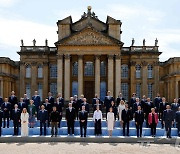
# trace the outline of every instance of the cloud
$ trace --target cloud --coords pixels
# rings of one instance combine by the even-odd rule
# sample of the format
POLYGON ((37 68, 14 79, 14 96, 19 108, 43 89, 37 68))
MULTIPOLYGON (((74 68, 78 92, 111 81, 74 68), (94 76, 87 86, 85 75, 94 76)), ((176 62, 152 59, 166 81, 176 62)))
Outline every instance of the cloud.
POLYGON ((0 7, 11 7, 12 6, 20 0, 0 0, 0 7))

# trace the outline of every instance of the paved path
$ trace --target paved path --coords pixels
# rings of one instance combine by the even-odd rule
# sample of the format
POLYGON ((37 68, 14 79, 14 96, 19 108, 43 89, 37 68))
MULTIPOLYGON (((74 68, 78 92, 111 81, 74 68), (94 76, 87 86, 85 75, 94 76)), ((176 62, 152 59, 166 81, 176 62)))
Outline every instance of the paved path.
POLYGON ((1 143, 0 146, 0 154, 51 154, 77 154, 75 153, 82 154, 80 153, 89 154, 131 154, 129 153, 138 154, 150 154, 154 153, 161 154, 159 153, 166 154, 179 154, 180 152, 180 144, 178 148, 174 145, 163 144, 151 144, 147 145, 135 144, 117 143, 119 144, 113 143, 57 143, 51 142, 53 143, 1 143))

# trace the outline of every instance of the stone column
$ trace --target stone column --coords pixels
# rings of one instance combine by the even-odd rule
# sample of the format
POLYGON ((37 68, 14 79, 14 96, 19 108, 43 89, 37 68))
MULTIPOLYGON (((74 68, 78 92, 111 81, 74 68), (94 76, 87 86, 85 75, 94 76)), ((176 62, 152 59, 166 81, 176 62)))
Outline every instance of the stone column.
POLYGON ((144 94, 145 95, 147 96, 148 92, 147 79, 147 63, 148 62, 144 61, 142 63, 142 78, 141 76, 142 82, 141 96, 141 98, 144 94))
POLYGON ((83 69, 84 71, 83 66, 83 55, 79 55, 78 58, 78 95, 79 99, 82 93, 83 95, 83 69))
POLYGON ((37 84, 38 86, 37 79, 37 62, 32 62, 31 65, 31 94, 35 93, 34 92, 34 91, 38 91, 38 87, 37 84))
POLYGON ((4 98, 3 93, 3 79, 0 81, 1 85, 1 94, 0 94, 2 98, 4 98))
POLYGON ((62 54, 58 54, 57 59, 57 93, 61 93, 62 94, 63 93, 62 89, 63 85, 63 55, 62 54))
POLYGON ((95 95, 96 93, 99 97, 100 95, 100 55, 95 55, 95 95))
POLYGON ((136 62, 135 61, 131 61, 130 64, 131 65, 130 68, 130 88, 129 86, 130 92, 130 98, 132 94, 136 92, 135 85, 135 68, 136 62))
POLYGON ((154 87, 154 91, 155 97, 158 92, 159 94, 159 64, 160 63, 156 62, 154 64, 153 73, 154 71, 153 77, 154 75, 154 84, 155 82, 154 87))
POLYGON ((178 83, 179 83, 176 79, 175 84, 175 98, 179 98, 179 87, 178 83))
POLYGON ((119 92, 121 92, 121 60, 120 55, 116 55, 116 61, 115 59, 116 64, 115 73, 116 74, 115 81, 115 98, 118 97, 119 92))
POLYGON ((49 69, 48 65, 49 67, 48 62, 43 62, 43 99, 41 100, 45 100, 46 96, 47 98, 48 92, 48 88, 49 84, 48 79, 49 70, 48 67, 49 69))
POLYGON ((67 54, 65 56, 65 64, 64 79, 64 95, 65 101, 68 101, 70 97, 70 56, 71 55, 67 54))
POLYGON ((19 93, 21 98, 24 94, 25 92, 26 94, 25 87, 25 81, 24 83, 25 79, 25 63, 24 62, 20 62, 20 76, 19 81, 20 79, 19 84, 20 84, 19 93))
POLYGON ((114 81, 113 83, 114 79, 113 81, 114 77, 114 55, 108 55, 108 91, 111 91, 111 95, 114 96, 114 81))

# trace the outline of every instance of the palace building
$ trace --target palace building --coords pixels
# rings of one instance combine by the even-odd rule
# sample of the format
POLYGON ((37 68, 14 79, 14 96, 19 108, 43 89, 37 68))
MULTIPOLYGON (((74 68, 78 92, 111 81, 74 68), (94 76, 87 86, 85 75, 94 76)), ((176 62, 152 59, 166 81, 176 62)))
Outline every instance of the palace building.
POLYGON ((13 61, 8 58, 0 57, 0 96, 5 97, 9 96, 13 89, 18 97, 22 97, 24 93, 27 93, 30 98, 36 89, 43 100, 47 97, 48 92, 51 91, 55 96, 57 92, 62 93, 65 100, 69 100, 70 96, 84 94, 89 103, 94 96, 97 93, 103 100, 108 89, 114 97, 118 96, 119 92, 122 92, 123 96, 128 100, 131 96, 132 93, 136 93, 139 98, 146 94, 147 97, 154 98, 158 92, 159 94, 167 98, 167 100, 171 102, 175 98, 180 98, 180 57, 175 57, 163 62, 159 62, 159 56, 161 53, 158 49, 158 42, 156 38, 155 45, 151 46, 146 45, 144 39, 142 46, 134 46, 134 40, 132 40, 132 45, 128 47, 123 47, 123 40, 121 40, 122 31, 121 30, 122 22, 111 17, 107 16, 106 22, 100 21, 94 12, 91 11, 91 7, 88 7, 87 13, 84 13, 78 21, 72 22, 71 16, 68 17, 57 22, 58 32, 57 30, 58 39, 55 43, 55 47, 48 47, 48 41, 46 40, 44 46, 36 46, 36 40, 34 40, 32 46, 24 46, 23 40, 20 42, 22 43, 20 51, 18 53, 20 56, 20 61, 16 62, 13 61))

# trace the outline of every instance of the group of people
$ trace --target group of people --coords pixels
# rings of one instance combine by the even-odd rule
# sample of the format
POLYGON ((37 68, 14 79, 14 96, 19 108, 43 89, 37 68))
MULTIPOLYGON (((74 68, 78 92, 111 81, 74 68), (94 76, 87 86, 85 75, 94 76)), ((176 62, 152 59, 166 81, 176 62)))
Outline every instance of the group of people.
MULTIPOLYGON (((91 107, 86 98, 82 94, 79 99, 77 96, 71 97, 68 103, 68 107, 64 110, 64 100, 62 96, 59 92, 56 99, 53 97, 51 92, 49 92, 47 97, 44 102, 41 102, 41 99, 36 90, 33 97, 32 95, 32 99, 29 99, 26 94, 18 101, 13 90, 9 98, 4 98, 0 97, 0 128, 3 121, 3 127, 9 127, 9 120, 12 119, 14 126, 14 134, 15 136, 19 134, 19 127, 21 127, 21 136, 28 136, 28 127, 33 128, 35 123, 36 119, 40 121, 40 135, 46 135, 46 127, 51 127, 51 136, 58 136, 58 127, 60 128, 61 120, 63 116, 63 111, 64 111, 66 122, 67 120, 68 135, 74 135, 74 126, 75 120, 79 120, 80 126, 80 133, 81 137, 86 137, 87 125, 89 114, 91 107)), ((137 137, 142 137, 142 129, 144 121, 146 121, 146 128, 151 127, 151 134, 154 138, 156 135, 156 128, 159 120, 163 129, 165 127, 167 137, 171 139, 171 127, 178 127, 178 134, 180 137, 180 99, 174 99, 174 103, 168 103, 164 97, 161 98, 159 94, 157 94, 157 97, 152 101, 144 95, 142 99, 138 98, 134 92, 132 98, 128 101, 124 99, 121 92, 115 100, 111 95, 112 92, 108 91, 103 102, 96 93, 92 101, 93 118, 95 130, 95 135, 98 136, 102 134, 102 128, 101 124, 103 119, 103 112, 105 111, 106 115, 107 127, 109 134, 111 137, 114 128, 115 122, 118 119, 123 130, 123 136, 129 136, 129 125, 130 121, 135 120, 135 124, 137 131, 137 137)), ((0 129, 0 136, 1 134, 1 128, 0 129)))

